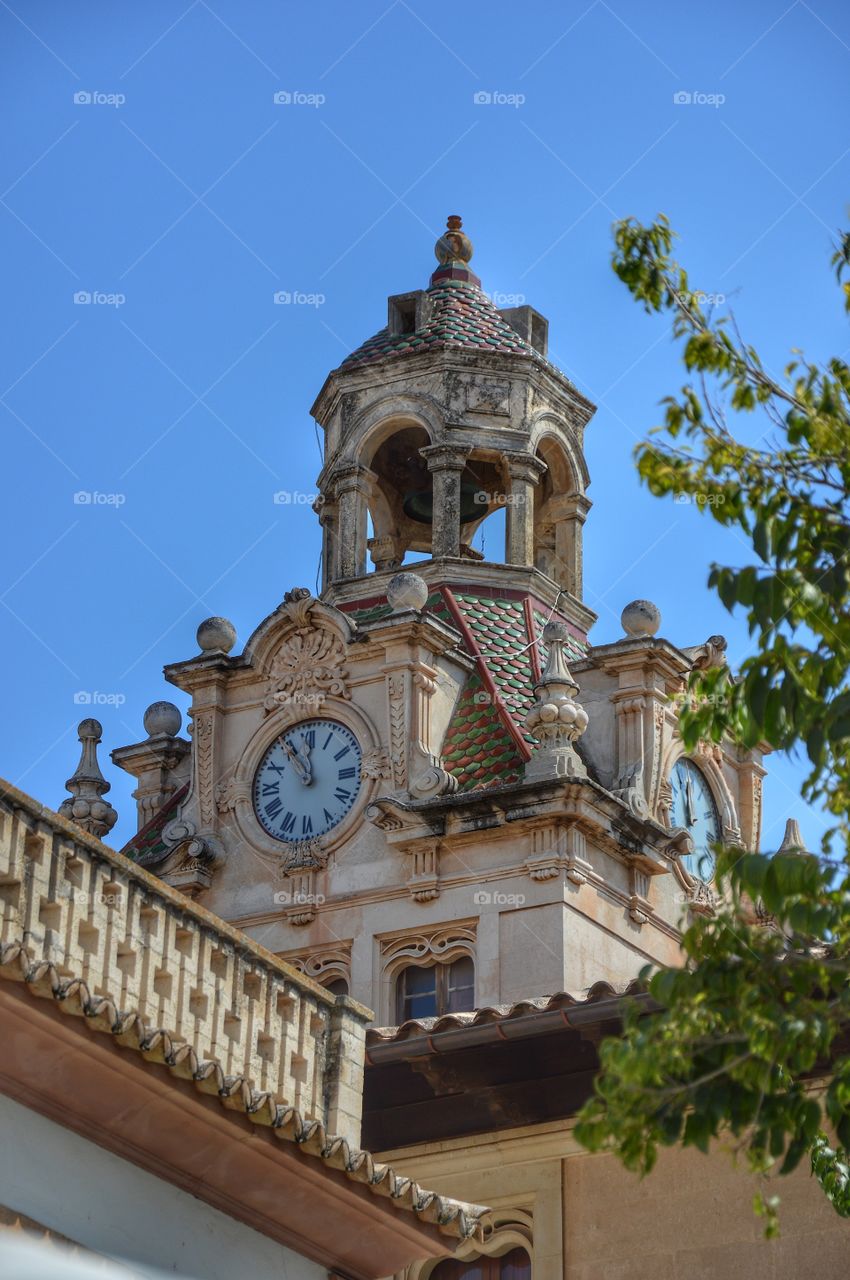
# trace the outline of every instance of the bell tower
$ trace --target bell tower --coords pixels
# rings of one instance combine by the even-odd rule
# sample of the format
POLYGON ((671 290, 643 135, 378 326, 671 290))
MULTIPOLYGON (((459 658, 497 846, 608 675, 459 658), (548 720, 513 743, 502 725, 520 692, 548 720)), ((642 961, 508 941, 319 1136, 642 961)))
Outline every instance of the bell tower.
POLYGON ((127 850, 138 861, 336 991, 350 993, 386 1025, 629 981, 647 961, 675 962, 683 911, 711 910, 711 833, 756 848, 760 813, 760 756, 728 744, 704 744, 689 758, 678 735, 678 700, 694 667, 724 664, 724 640, 679 649, 658 634, 661 613, 647 600, 626 606, 622 638, 590 647, 587 636, 595 615, 582 601, 582 526, 589 507, 583 433, 595 409, 547 358, 547 320, 528 305, 499 311, 471 270, 472 245, 454 216, 436 245, 437 265, 426 288, 389 297, 386 325, 329 375, 312 411, 326 434, 316 507, 324 534, 321 596, 294 585, 241 644, 227 619, 209 618, 197 631, 199 651, 166 667, 166 679, 190 696, 191 742, 177 737, 181 715, 169 704, 156 703, 145 716, 146 741, 116 750, 112 759, 136 777, 141 829, 127 850), (502 508, 505 544, 488 560, 472 546, 480 526, 502 508))
POLYGON ((438 261, 427 288, 388 297, 386 325, 331 372, 312 410, 325 434, 324 466, 319 477, 317 511, 323 527, 323 598, 343 607, 371 586, 365 580, 376 573, 375 590, 385 574, 417 559, 416 571, 429 582, 463 579, 474 567, 476 581, 482 578, 483 556, 471 547, 477 530, 499 507, 505 510, 504 554, 486 563, 490 579, 495 565, 517 569, 524 586, 537 579, 538 593, 585 632, 593 617, 582 606, 582 528, 589 506, 582 434, 595 409, 547 358, 547 320, 527 304, 500 311, 488 297, 470 266, 474 247, 454 215, 434 249, 438 261))

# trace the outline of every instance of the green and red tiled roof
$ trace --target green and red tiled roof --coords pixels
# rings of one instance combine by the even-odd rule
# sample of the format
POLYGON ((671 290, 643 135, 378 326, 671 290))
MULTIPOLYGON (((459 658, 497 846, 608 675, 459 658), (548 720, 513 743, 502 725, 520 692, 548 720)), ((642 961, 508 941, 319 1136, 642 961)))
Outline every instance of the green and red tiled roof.
POLYGON ((176 815, 179 806, 189 790, 188 782, 174 793, 148 823, 137 832, 121 851, 123 855, 144 865, 155 865, 168 850, 163 838, 163 828, 176 815))
POLYGON ((423 326, 414 332, 392 335, 386 327, 362 344, 343 361, 341 367, 348 368, 415 352, 454 347, 532 356, 533 350, 504 319, 482 290, 471 272, 458 272, 466 278, 460 279, 445 278, 445 273, 435 272, 427 294, 431 303, 431 316, 423 326))
MULTIPOLYGON (((516 590, 471 586, 442 587, 430 595, 424 609, 461 632, 464 650, 476 661, 476 671, 470 675, 454 709, 442 748, 442 765, 457 777, 460 791, 511 783, 519 779, 534 740, 524 727, 525 716, 534 699, 533 690, 548 655, 540 639, 551 613, 542 605, 516 590)), ((344 607, 356 622, 364 622, 388 612, 390 608, 379 598, 344 607)), ((576 660, 586 655, 587 640, 571 626, 572 639, 568 644, 567 657, 576 660)))

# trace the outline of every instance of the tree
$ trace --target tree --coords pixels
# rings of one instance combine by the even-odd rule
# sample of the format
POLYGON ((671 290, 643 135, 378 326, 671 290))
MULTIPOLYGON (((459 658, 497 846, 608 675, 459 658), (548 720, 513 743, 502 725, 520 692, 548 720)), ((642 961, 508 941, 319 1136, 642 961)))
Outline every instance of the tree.
MULTIPOLYGON (((716 317, 671 255, 674 234, 663 215, 647 227, 630 218, 615 225, 614 271, 649 313, 669 313, 690 381, 664 402, 664 421, 636 451, 639 474, 654 495, 691 494, 707 517, 735 531, 747 550, 741 567, 713 565, 708 582, 728 610, 744 609, 756 649, 733 677, 724 667, 692 674, 679 721, 686 749, 705 739, 806 752, 811 766, 803 795, 822 804, 835 820, 818 855, 792 851, 773 854, 718 847, 716 878, 719 903, 713 915, 693 917, 683 931, 684 966, 644 971, 644 978, 662 1010, 650 1016, 627 1014, 623 1035, 603 1041, 597 1089, 579 1117, 577 1135, 586 1148, 612 1150, 628 1168, 647 1174, 661 1146, 686 1145, 707 1152, 713 1139, 730 1137, 758 1175, 789 1174, 805 1157, 837 1212, 850 1217, 850 594, 850 367, 838 357, 821 367, 797 357, 779 378, 770 373, 729 316, 716 317), (735 437, 728 420, 761 413, 768 429, 754 445, 735 437)), ((850 233, 844 233, 832 259, 850 313, 850 233)), ((770 1235, 778 1231, 777 1200, 764 1181, 754 1203, 770 1235)))

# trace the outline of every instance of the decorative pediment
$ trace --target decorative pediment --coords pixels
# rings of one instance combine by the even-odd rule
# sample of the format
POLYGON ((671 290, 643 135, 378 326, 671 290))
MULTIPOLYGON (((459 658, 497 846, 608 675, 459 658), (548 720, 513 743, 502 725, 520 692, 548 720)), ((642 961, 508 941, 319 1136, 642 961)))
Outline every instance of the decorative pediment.
POLYGON ((326 697, 351 698, 347 684, 346 651, 353 634, 352 625, 342 612, 321 602, 305 588, 295 588, 287 592, 280 607, 263 622, 248 642, 246 653, 252 665, 267 677, 268 685, 263 707, 268 712, 289 706, 305 714, 318 714, 326 697))

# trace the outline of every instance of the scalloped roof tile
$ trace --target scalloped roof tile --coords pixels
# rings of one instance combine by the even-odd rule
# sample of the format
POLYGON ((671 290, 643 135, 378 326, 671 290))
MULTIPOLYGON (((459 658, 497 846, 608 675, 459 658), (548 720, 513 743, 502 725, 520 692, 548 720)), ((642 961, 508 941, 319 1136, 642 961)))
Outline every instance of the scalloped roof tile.
POLYGON ((426 292, 431 304, 431 315, 425 324, 413 333, 391 335, 387 327, 382 328, 347 357, 339 367, 344 368, 372 363, 410 353, 441 348, 464 348, 542 358, 516 333, 481 289, 470 272, 471 279, 436 279, 426 292))
POLYGON ((577 997, 567 992, 560 992, 553 995, 486 1007, 470 1011, 412 1020, 397 1026, 367 1028, 366 1037, 367 1045, 404 1041, 418 1036, 434 1034, 449 1030, 502 1022, 534 1014, 587 1006, 607 1000, 638 995, 647 990, 639 980, 633 979, 627 984, 618 988, 603 979, 594 983, 583 997, 577 997))
MULTIPOLYGON (((534 739, 524 728, 525 715, 535 699, 533 690, 549 653, 542 641, 542 629, 550 618, 539 603, 515 590, 444 586, 432 591, 423 609, 461 632, 468 654, 476 660, 476 671, 469 677, 456 704, 444 740, 442 754, 444 765, 458 780, 460 792, 511 784, 520 781, 534 739)), ((347 607, 346 612, 358 622, 365 622, 391 612, 381 596, 347 607)), ((567 643, 567 656, 575 661, 587 655, 587 641, 576 632, 567 643)), ((554 620, 567 621, 554 612, 554 620)))

